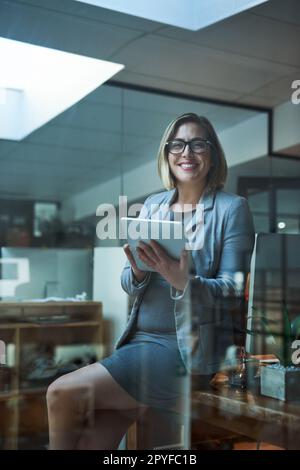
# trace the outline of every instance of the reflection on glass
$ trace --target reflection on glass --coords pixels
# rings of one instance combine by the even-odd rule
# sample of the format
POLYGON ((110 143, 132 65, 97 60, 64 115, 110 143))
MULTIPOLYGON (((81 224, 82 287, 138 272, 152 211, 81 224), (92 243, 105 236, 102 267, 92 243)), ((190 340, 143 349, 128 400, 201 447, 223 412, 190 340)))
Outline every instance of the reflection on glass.
POLYGON ((249 205, 253 216, 255 228, 256 232, 269 232, 269 194, 267 190, 257 190, 249 191, 248 198, 249 205))
POLYGON ((299 234, 300 232, 300 189, 277 189, 277 229, 279 233, 299 234))
POLYGON ((241 347, 236 347, 235 354, 235 363, 234 367, 229 376, 229 383, 231 387, 241 389, 245 389, 247 386, 247 377, 246 360, 246 356, 245 347, 239 346, 241 347))

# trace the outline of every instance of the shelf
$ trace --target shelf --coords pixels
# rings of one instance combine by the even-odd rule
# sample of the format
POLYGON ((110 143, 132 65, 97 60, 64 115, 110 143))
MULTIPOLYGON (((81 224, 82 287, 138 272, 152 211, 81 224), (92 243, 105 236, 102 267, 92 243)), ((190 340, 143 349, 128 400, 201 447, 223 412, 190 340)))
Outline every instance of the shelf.
POLYGON ((44 386, 42 387, 36 387, 28 388, 21 388, 19 392, 19 395, 22 396, 32 395, 45 394, 48 388, 48 386, 44 386))
POLYGON ((83 319, 83 321, 59 323, 46 323, 40 322, 42 323, 21 323, 16 325, 16 327, 24 329, 29 328, 60 328, 73 327, 94 326, 98 326, 100 322, 94 321, 84 321, 83 319))
POLYGON ((78 307, 76 306, 82 307, 86 310, 90 306, 94 311, 95 307, 95 304, 100 305, 102 304, 100 302, 90 301, 51 301, 47 302, 41 301, 31 301, 9 302, 2 302, 1 300, 1 305, 0 309, 7 309, 11 310, 13 309, 17 311, 28 308, 31 309, 34 307, 42 308, 45 307, 51 307, 55 306, 59 308, 70 307, 78 307))
POLYGON ((7 344, 14 345, 10 349, 9 362, 12 368, 12 372, 7 381, 3 385, 5 391, 0 392, 0 449, 14 449, 23 448, 25 441, 27 448, 33 438, 39 440, 48 439, 48 430, 46 400, 46 392, 49 384, 58 377, 73 364, 72 360, 80 358, 80 352, 76 353, 76 347, 86 346, 91 353, 83 357, 83 363, 95 354, 96 360, 101 359, 103 331, 102 304, 98 302, 87 302, 0 302, 0 338, 7 344), (43 375, 43 361, 52 360, 57 347, 69 354, 74 349, 74 359, 67 357, 66 361, 62 367, 58 367, 58 374, 43 381, 37 380, 36 388, 28 378, 32 372, 43 375))
POLYGON ((19 396, 19 391, 17 390, 14 390, 10 391, 0 392, 0 401, 4 401, 9 399, 11 398, 15 398, 19 396))

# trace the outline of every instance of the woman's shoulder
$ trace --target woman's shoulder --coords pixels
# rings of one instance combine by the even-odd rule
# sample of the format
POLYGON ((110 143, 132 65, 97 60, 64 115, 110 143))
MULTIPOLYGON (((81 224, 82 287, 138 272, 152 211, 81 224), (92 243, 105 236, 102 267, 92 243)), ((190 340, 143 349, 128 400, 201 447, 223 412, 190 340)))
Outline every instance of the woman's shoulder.
POLYGON ((221 189, 216 191, 215 200, 216 204, 220 206, 224 209, 226 209, 230 207, 235 208, 233 207, 238 207, 242 205, 247 204, 247 199, 239 195, 221 189))
POLYGON ((156 193, 152 193, 152 194, 148 196, 145 202, 147 205, 147 203, 156 204, 160 204, 164 202, 169 201, 173 195, 175 190, 173 188, 172 190, 168 190, 162 191, 156 193))

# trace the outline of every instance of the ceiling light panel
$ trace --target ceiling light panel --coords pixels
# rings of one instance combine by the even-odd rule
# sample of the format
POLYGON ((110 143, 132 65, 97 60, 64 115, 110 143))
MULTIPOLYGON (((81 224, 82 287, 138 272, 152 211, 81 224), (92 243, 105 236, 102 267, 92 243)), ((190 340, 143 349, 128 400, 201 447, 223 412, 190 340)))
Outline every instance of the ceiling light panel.
POLYGON ((128 1, 120 0, 74 0, 93 5, 158 22, 191 30, 198 30, 253 7, 268 1, 269 0, 150 0, 132 0, 128 1))
POLYGON ((47 48, 4 38, 0 38, 0 61, 1 65, 0 84, 0 139, 20 140, 58 115, 79 101, 125 67, 123 65, 88 57, 47 48))

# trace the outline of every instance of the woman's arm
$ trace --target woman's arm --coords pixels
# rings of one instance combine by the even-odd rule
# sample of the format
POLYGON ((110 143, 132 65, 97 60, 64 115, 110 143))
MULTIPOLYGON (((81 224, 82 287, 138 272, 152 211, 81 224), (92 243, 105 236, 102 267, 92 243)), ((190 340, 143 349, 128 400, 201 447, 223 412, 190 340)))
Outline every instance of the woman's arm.
POLYGON ((251 256, 254 245, 254 229, 252 216, 246 198, 238 198, 233 200, 227 211, 224 227, 224 231, 222 239, 222 247, 219 264, 216 275, 212 278, 206 278, 202 276, 195 276, 196 288, 198 283, 202 293, 201 298, 209 303, 213 301, 217 298, 221 299, 236 297, 239 293, 241 276, 245 275, 250 269, 251 256))
MULTIPOLYGON (((123 289, 128 295, 135 296, 145 289, 150 279, 150 272, 140 271, 137 267, 130 251, 130 247, 126 244, 124 247, 124 251, 127 257, 128 258, 121 274, 121 285, 123 289), (136 275, 133 273, 135 269, 136 275)), ((149 196, 145 201, 138 218, 145 218, 149 217, 149 212, 148 207, 151 196, 149 196)))
POLYGON ((136 278, 134 276, 132 268, 129 262, 130 261, 126 261, 125 267, 123 269, 121 276, 121 285, 123 289, 128 295, 135 296, 145 289, 148 284, 150 277, 151 272, 145 272, 145 278, 140 282, 138 282, 136 278))

